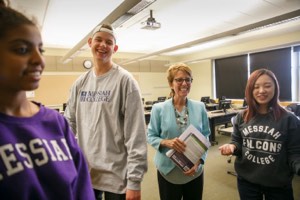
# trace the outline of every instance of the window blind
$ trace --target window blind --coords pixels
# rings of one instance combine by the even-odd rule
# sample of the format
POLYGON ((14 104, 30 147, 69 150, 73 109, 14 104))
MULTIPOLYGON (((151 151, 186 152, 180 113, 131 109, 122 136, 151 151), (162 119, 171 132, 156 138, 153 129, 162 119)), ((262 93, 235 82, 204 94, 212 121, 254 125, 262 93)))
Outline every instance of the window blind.
POLYGON ((280 101, 291 101, 292 97, 291 92, 291 48, 289 47, 290 48, 286 48, 268 51, 250 54, 250 73, 251 73, 256 70, 261 68, 265 68, 271 70, 275 75, 276 76, 279 83, 280 91, 280 101))
POLYGON ((216 59, 215 62, 215 73, 216 93, 217 97, 225 96, 226 98, 235 99, 243 99, 244 97, 244 93, 247 80, 247 55, 239 55, 241 56, 227 57, 229 58, 216 59))

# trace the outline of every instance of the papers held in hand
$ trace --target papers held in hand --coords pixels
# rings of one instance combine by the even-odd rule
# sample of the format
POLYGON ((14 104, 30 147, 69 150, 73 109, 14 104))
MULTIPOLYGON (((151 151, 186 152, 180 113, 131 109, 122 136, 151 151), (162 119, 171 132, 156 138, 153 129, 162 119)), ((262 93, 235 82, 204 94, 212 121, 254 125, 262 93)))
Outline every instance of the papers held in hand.
POLYGON ((180 136, 179 139, 183 140, 186 144, 186 148, 184 152, 182 153, 177 152, 173 149, 169 150, 166 154, 176 165, 184 171, 187 171, 191 169, 194 165, 194 164, 198 162, 202 156, 208 149, 211 145, 208 139, 191 124, 180 136))

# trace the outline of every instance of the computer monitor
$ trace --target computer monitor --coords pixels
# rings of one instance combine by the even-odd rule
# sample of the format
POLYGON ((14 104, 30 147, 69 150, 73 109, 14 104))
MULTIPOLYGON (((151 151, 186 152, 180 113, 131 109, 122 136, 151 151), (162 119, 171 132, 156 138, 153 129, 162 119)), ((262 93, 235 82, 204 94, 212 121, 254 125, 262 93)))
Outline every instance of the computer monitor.
POLYGON ((219 109, 224 111, 225 113, 227 109, 231 108, 231 100, 220 100, 219 103, 219 109))
POLYGON ((158 97, 157 101, 162 102, 164 102, 166 99, 165 95, 164 97, 158 97))
POLYGON ((220 101, 221 100, 226 100, 226 96, 219 96, 218 100, 220 101))
POLYGON ((201 102, 205 103, 206 104, 210 103, 210 97, 208 96, 205 96, 201 97, 201 102))

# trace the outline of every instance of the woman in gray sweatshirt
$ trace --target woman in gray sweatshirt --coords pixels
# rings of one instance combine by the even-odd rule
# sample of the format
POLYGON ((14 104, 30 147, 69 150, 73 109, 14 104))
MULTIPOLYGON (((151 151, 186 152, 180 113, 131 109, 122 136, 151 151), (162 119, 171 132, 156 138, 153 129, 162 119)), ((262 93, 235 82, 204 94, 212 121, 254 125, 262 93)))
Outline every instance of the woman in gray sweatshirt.
POLYGON ((271 71, 264 69, 259 69, 252 73, 247 83, 245 94, 247 101, 248 107, 245 111, 238 114, 233 122, 234 130, 231 143, 223 145, 219 148, 222 155, 236 155, 235 165, 235 169, 237 173, 237 179, 239 194, 241 200, 258 200, 262 199, 283 200, 294 200, 293 196, 292 181, 294 174, 300 175, 300 122, 294 114, 281 107, 279 103, 279 87, 278 82, 275 76, 271 71))

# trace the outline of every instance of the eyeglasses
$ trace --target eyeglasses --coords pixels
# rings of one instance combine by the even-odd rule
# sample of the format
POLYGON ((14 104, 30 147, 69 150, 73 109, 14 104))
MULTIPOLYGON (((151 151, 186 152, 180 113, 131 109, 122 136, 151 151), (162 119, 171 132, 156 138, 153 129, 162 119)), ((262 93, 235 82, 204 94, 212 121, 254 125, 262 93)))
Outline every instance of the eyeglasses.
POLYGON ((178 79, 174 79, 177 83, 181 84, 185 81, 187 84, 192 83, 193 79, 191 78, 184 78, 186 79, 182 78, 176 78, 178 79))

